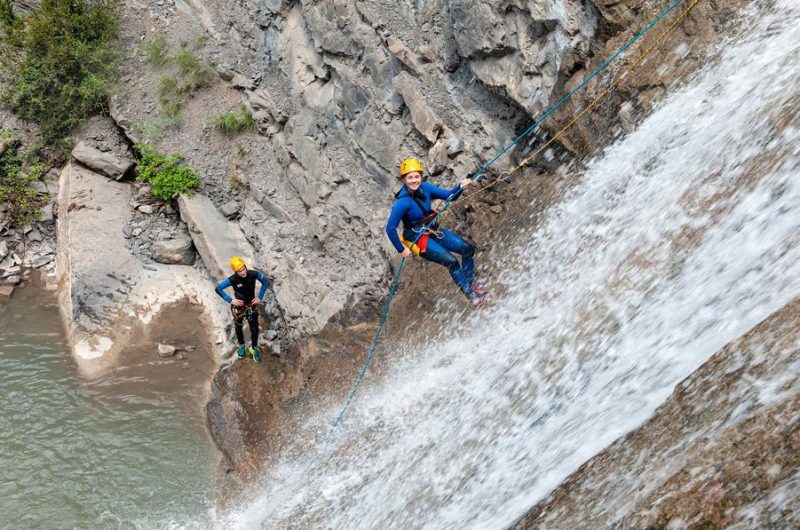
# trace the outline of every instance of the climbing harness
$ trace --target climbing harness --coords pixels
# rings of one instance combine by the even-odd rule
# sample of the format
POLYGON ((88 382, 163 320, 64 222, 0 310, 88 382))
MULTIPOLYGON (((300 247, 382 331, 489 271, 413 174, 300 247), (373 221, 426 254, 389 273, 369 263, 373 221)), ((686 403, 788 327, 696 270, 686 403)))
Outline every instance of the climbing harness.
MULTIPOLYGON (((600 95, 548 141, 511 170, 503 173, 485 186, 456 200, 451 194, 427 226, 423 226, 412 244, 417 244, 422 237, 428 235, 422 231, 435 225, 452 204, 464 201, 502 182, 509 182, 513 174, 524 167, 567 131, 611 92, 627 74, 636 69, 649 54, 654 49, 664 41, 666 37, 688 14, 701 0, 694 0, 657 40, 639 57, 627 71, 617 77, 600 95)), ((537 128, 544 121, 590 81, 604 70, 631 46, 685 0, 676 0, 663 11, 605 61, 577 86, 551 107, 519 136, 469 178, 476 181, 499 159, 537 128)), ((367 357, 352 389, 326 436, 326 440, 330 439, 354 398, 376 353, 392 302, 406 261, 402 258, 395 272, 385 305, 382 311, 381 318, 367 357)))
MULTIPOLYGON (((406 239, 401 233, 399 237, 402 244, 411 250, 414 255, 419 255, 427 251, 427 244, 431 235, 438 239, 442 239, 445 235, 439 231, 439 222, 434 222, 440 213, 438 209, 433 209, 429 210, 419 198, 416 191, 408 190, 407 196, 412 199, 423 214, 422 218, 409 228, 417 235, 413 240, 406 239)), ((403 162, 405 165, 408 161, 419 163, 416 159, 410 159, 403 162)), ((402 189, 394 195, 397 199, 400 196, 402 189)), ((404 224, 404 228, 403 233, 406 228, 404 224)))
POLYGON ((251 319, 253 315, 253 313, 256 309, 257 305, 251 302, 250 304, 246 304, 241 306, 230 305, 230 309, 233 317, 237 324, 241 324, 244 318, 251 319))

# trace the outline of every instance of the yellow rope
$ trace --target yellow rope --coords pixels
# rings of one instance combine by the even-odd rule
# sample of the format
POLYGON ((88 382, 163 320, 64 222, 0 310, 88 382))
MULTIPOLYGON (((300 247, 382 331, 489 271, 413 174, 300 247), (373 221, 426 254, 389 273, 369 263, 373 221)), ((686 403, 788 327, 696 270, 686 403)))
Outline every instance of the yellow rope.
MULTIPOLYGON (((491 183, 452 202, 451 205, 467 200, 493 187, 503 180, 503 175, 511 176, 539 155, 588 113, 600 102, 630 73, 637 69, 648 55, 655 49, 662 44, 665 39, 701 0, 694 0, 668 28, 632 65, 629 69, 617 76, 614 80, 602 93, 550 139, 533 153, 514 168, 498 177, 491 183)), ((443 213, 442 217, 451 211, 449 209, 443 213)))

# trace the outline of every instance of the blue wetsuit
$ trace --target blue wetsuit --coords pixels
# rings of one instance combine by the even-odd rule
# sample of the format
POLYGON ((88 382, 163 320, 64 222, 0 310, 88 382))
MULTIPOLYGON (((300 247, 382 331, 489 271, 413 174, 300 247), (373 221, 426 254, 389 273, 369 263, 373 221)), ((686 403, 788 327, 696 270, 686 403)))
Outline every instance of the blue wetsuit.
MULTIPOLYGON (((215 290, 226 302, 230 303, 234 300, 224 290, 229 287, 233 288, 235 298, 241 300, 249 305, 255 297, 255 285, 258 280, 261 284, 258 298, 262 300, 270 283, 262 272, 248 269, 245 277, 241 277, 235 273, 229 277, 219 282, 215 290)), ((244 345, 243 322, 243 317, 247 318, 249 324, 252 346, 257 348, 259 330, 258 315, 258 309, 249 308, 241 315, 234 314, 234 325, 239 345, 244 345)))
MULTIPOLYGON (((405 185, 398 191, 386 227, 387 235, 398 252, 402 252, 406 248, 402 243, 397 232, 400 222, 403 222, 403 238, 408 241, 415 241, 419 234, 415 229, 420 230, 424 218, 432 212, 431 203, 433 199, 447 200, 451 195, 455 200, 462 192, 460 185, 450 190, 446 190, 424 181, 413 195, 405 185)), ((425 251, 419 254, 423 258, 445 266, 449 271, 454 282, 469 298, 473 295, 474 267, 474 246, 453 232, 440 228, 437 234, 429 237, 425 251), (461 264, 451 252, 461 255, 461 264)))

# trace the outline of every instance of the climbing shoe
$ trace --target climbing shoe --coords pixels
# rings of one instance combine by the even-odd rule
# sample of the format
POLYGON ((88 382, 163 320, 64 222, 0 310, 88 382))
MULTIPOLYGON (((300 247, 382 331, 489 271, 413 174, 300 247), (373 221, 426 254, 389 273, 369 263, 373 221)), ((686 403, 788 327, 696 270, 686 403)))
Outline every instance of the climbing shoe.
POLYGON ((483 296, 487 294, 487 290, 485 286, 477 280, 474 280, 471 285, 471 288, 474 294, 479 296, 483 296))
POLYGON ((261 362, 261 355, 260 350, 257 346, 255 347, 254 347, 250 346, 252 347, 248 347, 248 351, 252 356, 253 360, 256 362, 261 362))
POLYGON ((245 345, 240 345, 237 350, 236 354, 239 359, 243 359, 246 355, 246 349, 245 345))
POLYGON ((470 297, 470 301, 471 301, 475 309, 480 309, 487 299, 487 294, 480 294, 474 293, 470 297))

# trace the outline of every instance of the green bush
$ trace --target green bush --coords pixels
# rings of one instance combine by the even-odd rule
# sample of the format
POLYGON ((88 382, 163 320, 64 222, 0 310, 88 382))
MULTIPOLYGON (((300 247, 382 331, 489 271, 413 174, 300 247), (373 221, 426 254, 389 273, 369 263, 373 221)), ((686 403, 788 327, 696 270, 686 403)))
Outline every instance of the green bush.
POLYGON ((24 16, 15 15, 11 7, 11 0, 0 0, 0 64, 6 84, 2 97, 19 116, 39 123, 44 143, 52 145, 62 140, 85 118, 104 109, 114 81, 120 55, 117 37, 118 0, 43 0, 36 11, 24 16))
POLYGON ((45 203, 45 198, 34 190, 30 185, 34 181, 40 179, 44 173, 44 169, 38 158, 38 154, 29 148, 25 153, 19 153, 20 142, 14 133, 5 130, 0 132, 0 146, 5 146, 0 157, 0 204, 4 204, 12 224, 26 224, 40 217, 40 207, 45 203))
POLYGON ((150 62, 157 66, 169 68, 159 76, 157 92, 160 104, 166 116, 174 122, 177 121, 185 101, 198 89, 209 85, 213 79, 215 71, 212 65, 205 62, 184 44, 172 57, 167 52, 167 43, 166 38, 163 34, 159 34, 149 41, 145 48, 145 52, 150 62))
POLYGON ((182 164, 182 156, 178 154, 168 156, 158 153, 154 146, 150 144, 136 144, 135 147, 140 156, 138 167, 138 178, 142 181, 152 184, 152 194, 165 201, 174 199, 181 193, 196 189, 199 184, 198 176, 192 169, 182 164))
POLYGON ((246 131, 257 131, 258 125, 249 109, 243 107, 238 113, 230 112, 221 115, 214 119, 213 124, 214 128, 226 134, 231 135, 237 134, 246 131))
POLYGON ((204 62, 194 53, 186 47, 182 47, 173 57, 174 63, 178 70, 179 74, 180 86, 184 92, 193 92, 199 88, 209 85, 213 79, 215 71, 211 65, 204 62))
POLYGON ((176 79, 171 74, 162 74, 159 79, 158 88, 158 93, 159 101, 165 114, 170 118, 174 119, 178 117, 182 108, 184 100, 184 91, 176 79))
POLYGON ((165 35, 162 33, 157 33, 152 39, 148 40, 145 46, 145 54, 149 62, 155 66, 161 67, 167 64, 170 59, 167 49, 167 41, 165 35))

